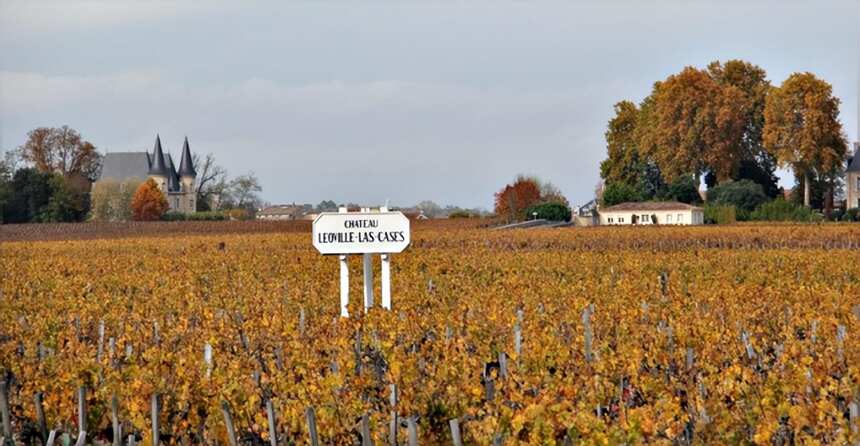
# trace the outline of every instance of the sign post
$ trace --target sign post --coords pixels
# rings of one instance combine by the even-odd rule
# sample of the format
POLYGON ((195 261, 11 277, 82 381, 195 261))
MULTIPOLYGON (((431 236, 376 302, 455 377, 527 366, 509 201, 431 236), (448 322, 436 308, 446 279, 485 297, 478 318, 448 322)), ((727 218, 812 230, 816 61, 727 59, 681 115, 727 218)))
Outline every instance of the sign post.
POLYGON ((381 254, 381 304, 383 308, 391 310, 390 266, 391 254, 402 252, 410 243, 410 221, 400 212, 390 212, 385 206, 376 211, 372 211, 368 208, 364 208, 359 212, 347 212, 346 208, 340 208, 338 213, 330 212, 321 213, 313 222, 313 245, 322 255, 338 255, 340 266, 340 295, 341 317, 348 317, 349 282, 348 254, 363 254, 364 306, 366 312, 374 305, 373 254, 381 254))

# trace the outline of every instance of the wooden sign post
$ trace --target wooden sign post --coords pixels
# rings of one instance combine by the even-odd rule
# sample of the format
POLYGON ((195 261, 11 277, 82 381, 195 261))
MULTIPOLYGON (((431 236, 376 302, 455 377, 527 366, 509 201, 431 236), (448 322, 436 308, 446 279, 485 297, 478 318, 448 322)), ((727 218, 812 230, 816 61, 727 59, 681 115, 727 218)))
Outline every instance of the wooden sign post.
POLYGON ((381 306, 386 309, 391 309, 390 260, 392 254, 401 252, 407 248, 410 242, 410 222, 401 212, 388 211, 387 207, 382 207, 377 211, 372 211, 368 208, 364 208, 359 212, 348 212, 346 208, 340 208, 339 212, 330 212, 322 213, 313 221, 313 245, 322 255, 338 255, 340 267, 340 304, 342 317, 348 317, 349 289, 349 278, 348 255, 359 254, 363 255, 364 303, 365 313, 374 305, 373 254, 381 254, 381 306))

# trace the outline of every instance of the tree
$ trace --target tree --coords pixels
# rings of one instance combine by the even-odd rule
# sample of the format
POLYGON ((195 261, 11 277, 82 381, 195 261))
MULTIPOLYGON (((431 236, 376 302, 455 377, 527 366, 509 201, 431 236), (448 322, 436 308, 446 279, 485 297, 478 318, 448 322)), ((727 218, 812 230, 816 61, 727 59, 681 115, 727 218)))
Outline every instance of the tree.
POLYGON ((423 214, 429 218, 435 218, 439 216, 442 212, 442 207, 436 203, 430 200, 423 200, 416 205, 416 208, 420 210, 423 214))
POLYGON ((519 175, 513 184, 508 184, 501 190, 495 194, 495 213, 499 216, 511 221, 522 220, 525 216, 525 210, 529 207, 541 201, 541 193, 539 184, 536 180, 519 175))
POLYGON ((702 202, 701 195, 700 196, 698 185, 692 175, 678 177, 668 185, 665 194, 660 198, 691 204, 697 204, 702 202))
POLYGON ((40 172, 34 168, 23 168, 16 170, 9 185, 10 196, 3 210, 4 214, 3 221, 7 223, 24 223, 38 221, 39 215, 51 199, 53 174, 40 172))
POLYGON ((763 134, 764 147, 772 154, 782 167, 790 166, 802 181, 804 193, 803 205, 810 206, 811 183, 815 177, 835 177, 834 172, 841 167, 847 150, 847 145, 838 116, 840 100, 832 95, 832 87, 826 82, 817 78, 811 72, 793 74, 768 96, 765 109, 765 124, 763 134))
POLYGON ((226 191, 229 186, 227 179, 227 170, 216 163, 214 154, 209 153, 202 157, 195 153, 192 157, 194 166, 197 168, 196 186, 197 200, 197 211, 204 211, 212 210, 214 207, 213 199, 226 191))
POLYGON ((133 219, 139 221, 150 221, 159 220, 169 207, 168 203, 166 198, 154 180, 151 178, 141 184, 135 193, 132 202, 132 209, 133 219))
POLYGON ((607 207, 626 202, 635 202, 644 201, 645 199, 640 192, 634 187, 625 183, 620 182, 607 185, 603 190, 602 197, 601 196, 602 205, 607 207))
POLYGON ((66 126, 56 128, 40 127, 29 132, 27 142, 19 149, 23 160, 31 163, 41 172, 49 172, 58 173, 66 177, 72 174, 80 174, 92 181, 98 177, 101 166, 101 156, 91 142, 85 141, 77 131, 66 126))
POLYGON ((548 182, 539 181, 541 198, 541 203, 551 203, 560 204, 565 207, 569 208, 569 202, 560 189, 552 183, 547 181, 548 182))
POLYGON ((0 224, 4 223, 4 210, 12 196, 12 181, 16 168, 16 159, 14 151, 6 151, 0 159, 0 224))
POLYGON ((742 220, 748 219, 749 214, 753 211, 760 205, 768 201, 768 198, 760 185, 750 180, 741 180, 737 181, 730 181, 722 183, 710 189, 707 195, 709 203, 734 206, 738 212, 738 217, 742 220))
POLYGON ((731 179, 736 172, 744 149, 740 143, 744 129, 743 94, 736 86, 720 86, 707 72, 688 67, 678 74, 670 76, 664 81, 655 83, 652 94, 643 102, 637 127, 640 154, 654 161, 667 182, 691 172, 697 180, 706 170, 712 170, 719 180, 731 179))
POLYGON ((334 201, 330 200, 322 200, 317 206, 317 211, 321 212, 332 211, 336 211, 338 208, 337 204, 334 201))
POLYGON ((256 177, 252 171, 251 173, 237 177, 230 182, 229 193, 236 207, 243 208, 254 211, 260 202, 260 197, 256 194, 263 191, 256 177))
MULTIPOLYGON (((723 64, 718 61, 713 62, 707 66, 708 72, 717 83, 724 87, 736 87, 743 94, 743 114, 744 126, 739 143, 743 150, 738 172, 732 179, 749 179, 761 185, 766 195, 774 199, 779 193, 778 180, 775 175, 776 161, 772 155, 764 149, 762 141, 764 127, 765 123, 764 112, 768 95, 772 87, 766 76, 765 70, 758 66, 741 60, 729 60, 723 64)), ((709 181, 709 187, 716 185, 716 177, 709 181)))
POLYGON ((135 193, 142 183, 137 180, 131 180, 121 183, 109 180, 101 180, 94 185, 91 194, 92 207, 91 208, 91 215, 94 220, 101 221, 126 221, 132 219, 132 203, 135 193))
POLYGON ((615 115, 609 122, 605 137, 607 144, 607 159, 601 162, 600 169, 601 178, 608 183, 619 182, 625 182, 629 184, 635 184, 638 180, 638 176, 641 170, 641 161, 638 149, 638 144, 636 132, 636 127, 639 116, 639 111, 635 104, 629 101, 622 101, 614 105, 615 115))
POLYGON ((87 196, 76 191, 63 176, 58 173, 51 175, 50 183, 50 197, 47 204, 40 209, 37 220, 43 222, 70 222, 83 220, 89 208, 87 196))

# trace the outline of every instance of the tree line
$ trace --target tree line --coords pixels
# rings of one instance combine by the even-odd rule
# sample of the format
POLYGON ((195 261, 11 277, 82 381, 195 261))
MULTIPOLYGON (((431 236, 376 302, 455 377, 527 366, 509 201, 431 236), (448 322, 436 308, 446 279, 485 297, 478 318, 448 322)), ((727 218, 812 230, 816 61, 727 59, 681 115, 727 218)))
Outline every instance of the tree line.
MULTIPOLYGON (((95 183, 100 176, 103 156, 93 143, 83 138, 79 132, 67 126, 55 127, 39 127, 29 132, 25 143, 17 148, 5 151, 0 158, 0 223, 59 222, 83 221, 88 219, 114 221, 161 218, 165 214, 166 204, 161 212, 134 212, 134 197, 146 182, 144 178, 122 182, 102 181, 95 183)), ((226 169, 218 164, 213 153, 202 156, 194 154, 194 162, 198 171, 195 187, 198 197, 195 203, 198 212, 216 211, 225 215, 250 216, 262 203, 259 193, 262 189, 256 176, 251 173, 230 178, 226 169)), ((140 194, 156 201, 161 201, 150 191, 140 194)), ((154 208, 147 202, 150 209, 161 209, 157 203, 154 208)))
POLYGON ((625 100, 616 104, 605 134, 608 156, 600 165, 604 203, 672 198, 688 202, 699 201, 698 189, 703 179, 709 189, 738 182, 772 200, 782 194, 774 171, 779 167, 792 169, 798 186, 791 197, 806 206, 831 211, 837 196, 841 193, 844 164, 848 148, 839 118, 839 99, 833 96, 831 85, 808 72, 791 74, 780 86, 772 86, 763 68, 742 60, 731 60, 724 63, 717 61, 702 69, 690 67, 655 83, 650 94, 639 104, 625 100))

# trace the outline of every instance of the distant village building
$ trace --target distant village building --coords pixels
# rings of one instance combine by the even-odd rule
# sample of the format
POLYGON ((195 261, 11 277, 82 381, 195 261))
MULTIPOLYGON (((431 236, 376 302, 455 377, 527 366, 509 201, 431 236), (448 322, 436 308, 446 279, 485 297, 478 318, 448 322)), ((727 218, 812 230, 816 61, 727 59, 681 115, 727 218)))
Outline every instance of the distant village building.
POLYGON ((263 220, 299 220, 304 218, 305 214, 305 208, 301 206, 291 205, 278 205, 274 206, 271 206, 264 208, 257 212, 256 219, 263 220))
POLYGON ((176 169, 171 155, 163 153, 159 135, 157 136, 153 152, 114 152, 105 154, 100 177, 97 182, 110 180, 120 183, 131 181, 145 181, 151 177, 166 196, 170 211, 174 212, 189 213, 196 211, 197 196, 195 186, 196 174, 188 142, 187 136, 182 147, 181 159, 178 171, 176 169))
POLYGON ((704 212, 702 208, 679 202, 625 202, 617 205, 599 209, 600 225, 650 225, 654 224, 667 225, 699 225, 704 223, 704 212))
POLYGON ((846 170, 846 209, 856 208, 860 208, 860 143, 854 143, 855 149, 852 157, 848 159, 846 170))
POLYGON ((576 212, 572 216, 575 226, 595 226, 599 224, 599 216, 597 211, 598 205, 598 201, 594 199, 576 208, 576 212))

